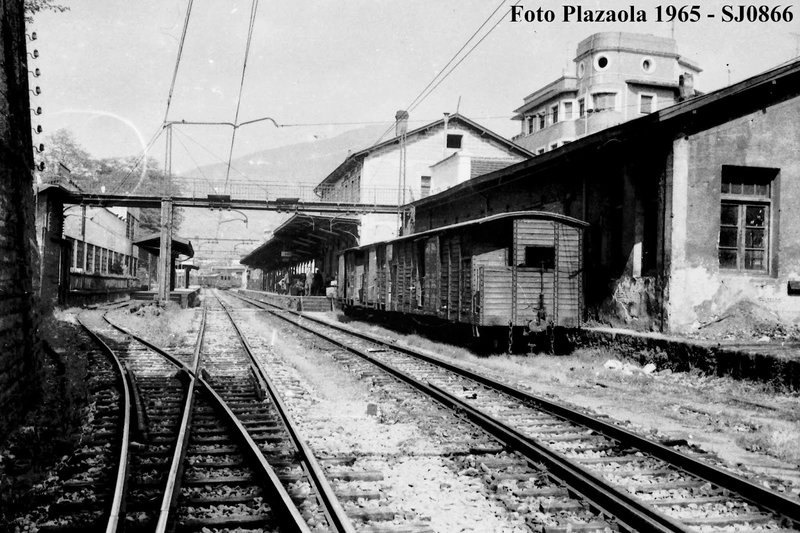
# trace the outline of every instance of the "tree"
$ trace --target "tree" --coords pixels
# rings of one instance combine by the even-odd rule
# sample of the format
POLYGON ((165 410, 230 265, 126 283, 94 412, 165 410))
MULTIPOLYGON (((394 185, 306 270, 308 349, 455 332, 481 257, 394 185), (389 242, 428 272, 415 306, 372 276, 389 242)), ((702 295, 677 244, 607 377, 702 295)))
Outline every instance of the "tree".
POLYGON ((34 15, 42 11, 64 12, 69 10, 70 7, 55 3, 55 0, 25 0, 25 14, 26 22, 31 23, 33 20, 34 15))
MULTIPOLYGON (((144 194, 159 195, 163 194, 167 178, 156 159, 133 156, 98 159, 93 157, 76 141, 73 133, 65 129, 61 129, 46 137, 45 166, 45 181, 60 175, 66 177, 69 185, 79 188, 82 192, 128 194, 144 194)), ((142 209, 140 227, 148 232, 158 232, 160 227, 160 209, 142 209)), ((184 218, 184 213, 179 209, 174 209, 174 229, 178 229, 184 218)))
POLYGON ((84 181, 92 177, 98 168, 98 163, 91 156, 75 139, 73 133, 66 129, 60 129, 46 137, 43 158, 47 174, 59 174, 59 164, 69 169, 70 177, 74 180, 84 181))

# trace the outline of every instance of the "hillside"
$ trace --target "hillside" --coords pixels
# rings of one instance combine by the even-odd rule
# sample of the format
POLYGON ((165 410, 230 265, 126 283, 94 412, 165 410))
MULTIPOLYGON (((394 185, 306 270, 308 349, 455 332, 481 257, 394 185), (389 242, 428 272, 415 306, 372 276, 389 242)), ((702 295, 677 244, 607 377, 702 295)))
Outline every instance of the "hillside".
MULTIPOLYGON (((334 137, 259 151, 233 160, 230 181, 257 181, 261 183, 315 185, 321 181, 346 158, 349 153, 360 150, 371 145, 386 130, 382 125, 349 131, 334 137)), ((238 262, 238 257, 258 246, 256 242, 238 245, 237 240, 251 239, 262 243, 269 236, 270 232, 289 216, 283 213, 252 211, 242 213, 231 211, 211 211, 200 209, 186 209, 184 220, 178 232, 179 236, 192 240, 198 262, 238 262)), ((226 164, 214 164, 183 173, 184 177, 201 176, 222 184, 226 171, 226 164)))
MULTIPOLYGON (((385 130, 385 126, 372 126, 346 132, 334 137, 273 148, 253 153, 234 159, 231 165, 230 180, 264 181, 276 183, 291 183, 314 184, 318 183, 342 162, 349 153, 357 151, 372 145, 385 130)), ((213 180, 224 180, 227 166, 223 163, 200 167, 195 171, 185 172, 185 176, 201 176, 213 180)))

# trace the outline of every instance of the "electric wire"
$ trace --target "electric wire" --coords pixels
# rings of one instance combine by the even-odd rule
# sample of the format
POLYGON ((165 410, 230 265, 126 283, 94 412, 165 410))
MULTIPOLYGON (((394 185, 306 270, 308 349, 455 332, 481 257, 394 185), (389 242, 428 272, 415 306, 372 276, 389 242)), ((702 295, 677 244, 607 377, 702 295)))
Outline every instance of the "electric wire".
MULTIPOLYGON (((239 115, 243 91, 247 65, 252 39, 255 23, 256 15, 258 7, 258 0, 252 0, 251 7, 251 11, 246 44, 239 90, 234 120, 234 124, 237 124, 239 115)), ((230 171, 230 166, 232 159, 237 129, 237 127, 234 127, 232 133, 228 161, 228 166, 226 173, 224 187, 227 189, 230 171)))
MULTIPOLYGON (((474 51, 494 30, 502 22, 513 7, 513 6, 502 17, 498 19, 496 23, 460 58, 445 75, 441 77, 437 83, 417 102, 413 105, 409 107, 409 111, 413 111, 417 107, 434 92, 443 81, 474 51)), ((517 5, 518 5, 519 3, 513 5, 517 5)))
MULTIPOLYGON (((187 139, 192 142, 205 151, 220 162, 226 164, 225 158, 213 152, 208 148, 195 139, 187 133, 179 129, 175 130, 176 131, 187 139)), ((245 178, 249 178, 248 176, 236 167, 231 165, 230 168, 245 178)))
POLYGON ((167 124, 168 117, 178 72, 189 24, 193 4, 193 0, 189 0, 179 43, 178 51, 175 64, 174 66, 172 78, 168 95, 165 113, 163 121, 163 125, 167 124))
MULTIPOLYGON (((484 21, 470 36, 459 49, 444 66, 412 101, 405 109, 409 111, 416 107, 426 98, 430 95, 430 92, 425 94, 426 90, 437 80, 477 35, 486 25, 503 5, 508 0, 502 0, 484 21)), ((489 31, 477 44, 470 49, 467 53, 444 77, 446 78, 474 49, 499 23, 506 16, 504 15, 489 31)), ((373 144, 373 146, 381 142, 386 135, 390 132, 395 123, 392 123, 373 144)), ((437 88, 440 82, 435 84, 437 88)))
MULTIPOLYGON (((163 127, 159 127, 145 147, 135 162, 133 166, 112 190, 112 194, 118 192, 123 188, 139 166, 146 158, 149 151, 161 135, 164 130, 163 127)), ((134 191, 138 188, 139 183, 135 186, 134 191)))

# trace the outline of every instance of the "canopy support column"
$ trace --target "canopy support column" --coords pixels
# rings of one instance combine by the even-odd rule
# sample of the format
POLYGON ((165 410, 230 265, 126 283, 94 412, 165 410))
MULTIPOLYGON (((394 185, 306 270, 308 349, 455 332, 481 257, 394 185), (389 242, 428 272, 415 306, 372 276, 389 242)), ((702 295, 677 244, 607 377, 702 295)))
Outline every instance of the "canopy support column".
POLYGON ((172 236, 173 214, 173 205, 172 200, 165 198, 161 200, 161 220, 160 227, 161 231, 160 242, 160 247, 158 261, 158 301, 169 301, 170 295, 172 272, 172 236))

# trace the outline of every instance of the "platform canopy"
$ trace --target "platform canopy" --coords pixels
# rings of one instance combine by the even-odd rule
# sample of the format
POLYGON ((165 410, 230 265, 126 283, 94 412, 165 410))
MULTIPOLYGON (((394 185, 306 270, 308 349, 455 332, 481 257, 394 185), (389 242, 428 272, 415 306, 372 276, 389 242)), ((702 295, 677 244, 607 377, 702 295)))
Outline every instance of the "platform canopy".
MULTIPOLYGON (((133 241, 133 244, 155 256, 159 256, 160 252, 160 233, 153 233, 133 241)), ((182 238, 173 236, 172 241, 172 253, 173 257, 180 255, 190 258, 194 256, 194 251, 190 241, 182 238)))
POLYGON ((273 270, 286 266, 321 258, 329 247, 336 241, 342 241, 357 244, 359 220, 354 218, 304 214, 295 214, 274 230, 273 237, 243 258, 240 263, 249 267, 265 270, 273 270))

